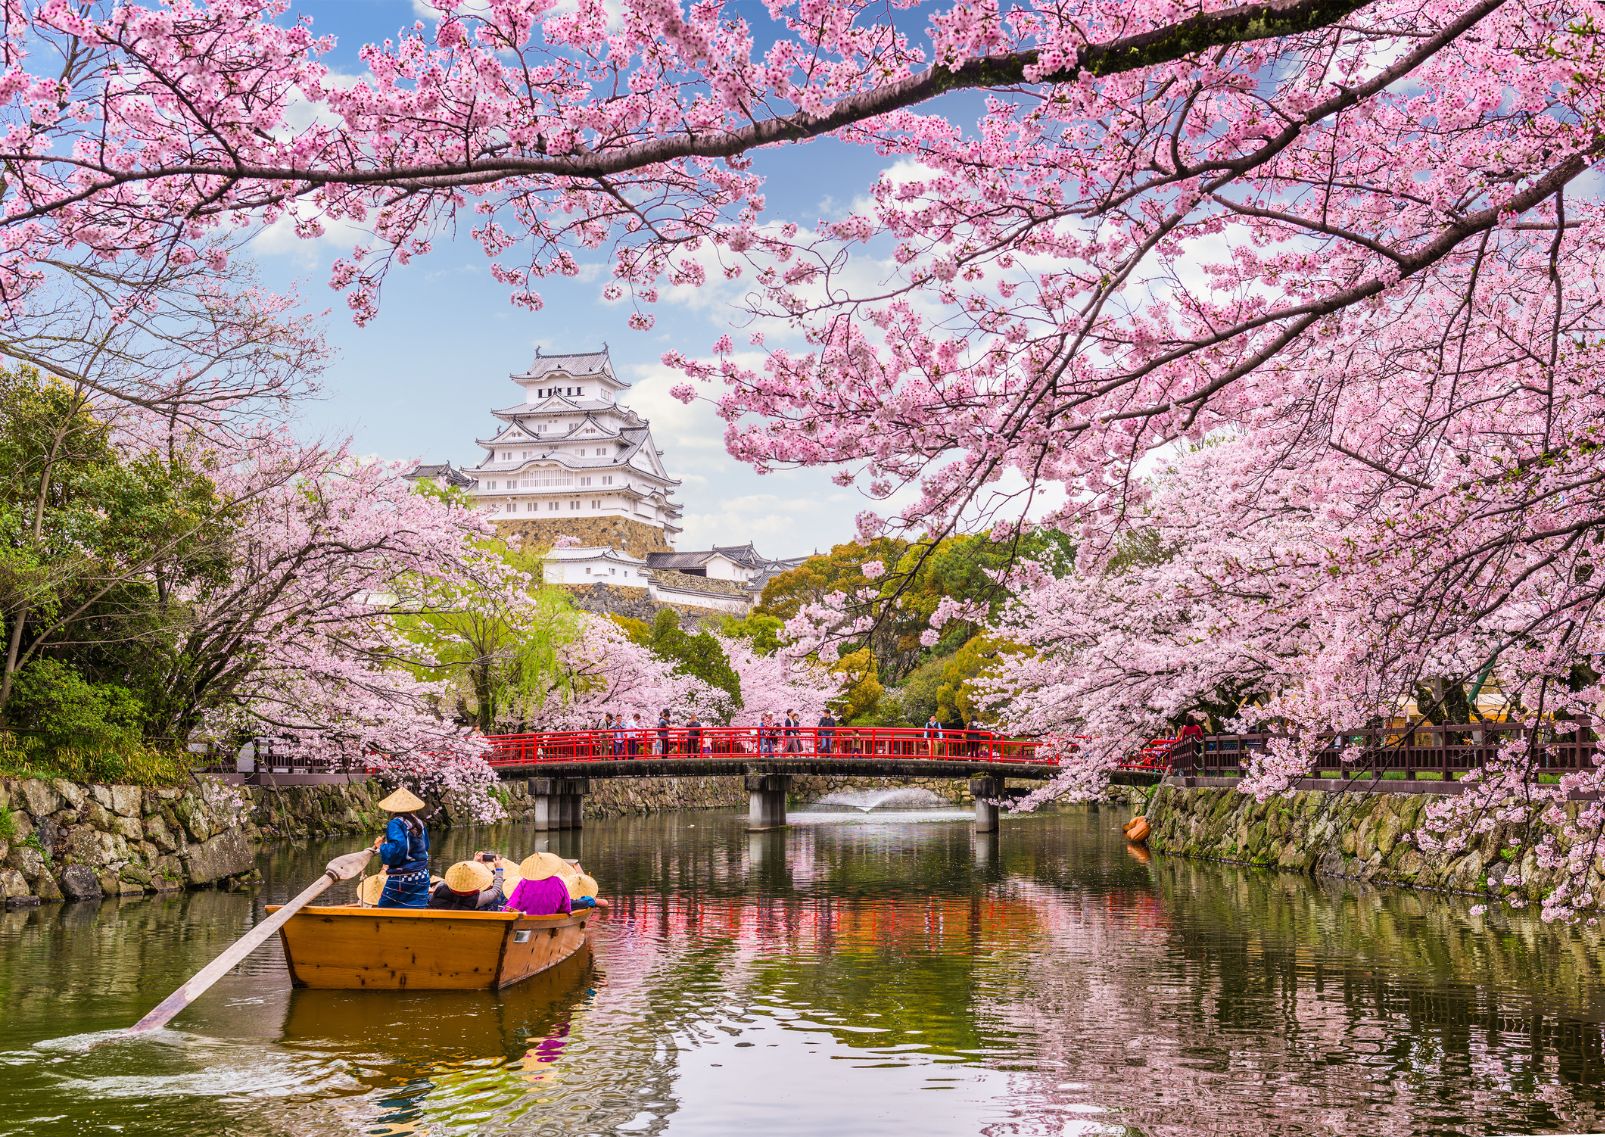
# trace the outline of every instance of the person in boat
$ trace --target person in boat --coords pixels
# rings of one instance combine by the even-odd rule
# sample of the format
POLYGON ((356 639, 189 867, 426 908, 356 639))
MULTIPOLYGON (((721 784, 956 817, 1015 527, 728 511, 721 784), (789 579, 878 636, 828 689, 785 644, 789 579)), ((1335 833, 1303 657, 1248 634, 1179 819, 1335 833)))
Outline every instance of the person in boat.
POLYGON ((505 903, 505 872, 496 853, 480 852, 474 860, 458 862, 448 869, 443 880, 432 892, 427 906, 433 909, 498 911, 505 903))
POLYGON ((430 893, 429 844, 426 827, 418 815, 425 807, 425 803, 407 789, 399 788, 379 803, 379 808, 392 814, 383 836, 375 839, 374 847, 386 869, 384 886, 377 907, 423 908, 427 905, 430 893))
POLYGON ((581 872, 577 874, 565 877, 564 881, 569 893, 572 908, 588 908, 596 906, 598 886, 594 878, 581 872))
POLYGON ((520 865, 521 880, 507 901, 504 910, 521 912, 526 915, 539 916, 570 913, 573 907, 565 877, 568 866, 562 859, 549 852, 540 852, 529 855, 520 865))

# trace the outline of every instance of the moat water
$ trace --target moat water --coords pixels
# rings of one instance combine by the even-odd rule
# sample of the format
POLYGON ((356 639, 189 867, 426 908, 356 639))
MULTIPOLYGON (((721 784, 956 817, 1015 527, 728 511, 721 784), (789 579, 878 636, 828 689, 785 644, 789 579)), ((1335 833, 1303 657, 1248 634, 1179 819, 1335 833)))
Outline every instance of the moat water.
MULTIPOLYGON (((1605 1127, 1605 972, 1596 940, 1522 916, 1474 916, 1463 899, 1308 881, 1297 876, 1134 854, 1118 835, 1119 814, 1082 811, 1006 820, 1000 836, 977 838, 956 809, 862 811, 852 804, 797 813, 789 831, 748 835, 739 816, 693 813, 606 822, 549 839, 554 850, 581 858, 614 901, 586 956, 501 995, 292 991, 276 944, 265 949, 154 1038, 85 1047, 99 1033, 126 1026, 260 917, 262 904, 291 896, 356 839, 285 848, 263 859, 261 887, 0 913, 0 1134, 369 1135, 587 1134, 760 1135, 1420 1135, 1584 1132, 1605 1127)), ((443 835, 436 850, 448 861, 489 843, 521 857, 546 838, 510 828, 443 835)))

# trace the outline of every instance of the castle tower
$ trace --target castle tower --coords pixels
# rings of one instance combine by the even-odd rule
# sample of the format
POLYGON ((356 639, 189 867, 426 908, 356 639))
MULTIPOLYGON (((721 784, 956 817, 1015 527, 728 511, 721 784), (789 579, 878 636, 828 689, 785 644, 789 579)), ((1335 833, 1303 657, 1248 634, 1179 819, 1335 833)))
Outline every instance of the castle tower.
POLYGON ((680 529, 681 507, 671 496, 681 482, 669 476, 652 438, 649 423, 616 399, 629 386, 616 376, 605 346, 600 352, 544 355, 538 350, 529 370, 509 377, 522 389, 519 403, 492 412, 499 424, 489 437, 476 440, 485 453, 479 464, 462 471, 476 482, 470 492, 477 505, 506 536, 517 533, 545 545, 569 535, 585 546, 615 549, 637 557, 672 550, 680 529))

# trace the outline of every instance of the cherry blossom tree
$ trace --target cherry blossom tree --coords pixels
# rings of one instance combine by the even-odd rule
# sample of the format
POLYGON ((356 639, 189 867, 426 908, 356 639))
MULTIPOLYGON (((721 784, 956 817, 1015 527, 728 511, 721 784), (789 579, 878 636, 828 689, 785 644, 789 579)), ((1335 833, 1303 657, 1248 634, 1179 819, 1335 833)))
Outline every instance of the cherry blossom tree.
POLYGON ((216 456, 210 471, 234 525, 219 554, 228 560, 228 573, 175 591, 168 601, 181 613, 180 633, 170 648, 152 658, 166 700, 148 710, 175 737, 266 735, 287 754, 400 776, 430 789, 458 792, 486 820, 497 812, 487 790, 496 777, 484 760, 485 745, 441 712, 445 685, 415 677, 438 663, 397 627, 396 614, 416 609, 416 580, 468 580, 484 553, 473 541, 486 533, 486 523, 463 505, 415 492, 398 466, 359 460, 343 447, 308 447, 276 429, 259 435, 239 451, 216 456))
POLYGON ((617 623, 604 617, 586 616, 581 631, 562 653, 562 662, 567 671, 571 699, 552 710, 551 725, 559 729, 577 729, 595 726, 605 713, 638 715, 644 727, 655 723, 662 710, 668 710, 673 721, 678 725, 693 713, 713 719, 727 704, 727 695, 703 681, 675 669, 673 663, 654 654, 649 648, 631 639, 617 623))
POLYGON ((756 650, 750 640, 722 635, 717 637, 741 683, 742 707, 731 720, 731 725, 756 725, 765 710, 779 716, 789 709, 796 711, 805 724, 811 725, 841 695, 845 677, 803 657, 782 651, 763 654, 756 650))

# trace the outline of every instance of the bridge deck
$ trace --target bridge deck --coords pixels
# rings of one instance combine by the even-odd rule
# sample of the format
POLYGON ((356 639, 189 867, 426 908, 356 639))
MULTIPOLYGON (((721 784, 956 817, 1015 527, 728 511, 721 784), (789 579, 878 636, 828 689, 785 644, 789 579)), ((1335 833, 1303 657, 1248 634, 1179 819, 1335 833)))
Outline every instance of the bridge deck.
POLYGON ((977 773, 1025 779, 1047 779, 1058 773, 1057 765, 1014 761, 999 762, 982 758, 902 758, 885 756, 800 754, 774 757, 727 755, 685 756, 664 758, 652 755, 615 759, 608 757, 579 760, 549 760, 538 762, 492 763, 505 778, 534 776, 607 778, 616 777, 734 775, 750 773, 905 778, 963 778, 977 773))

